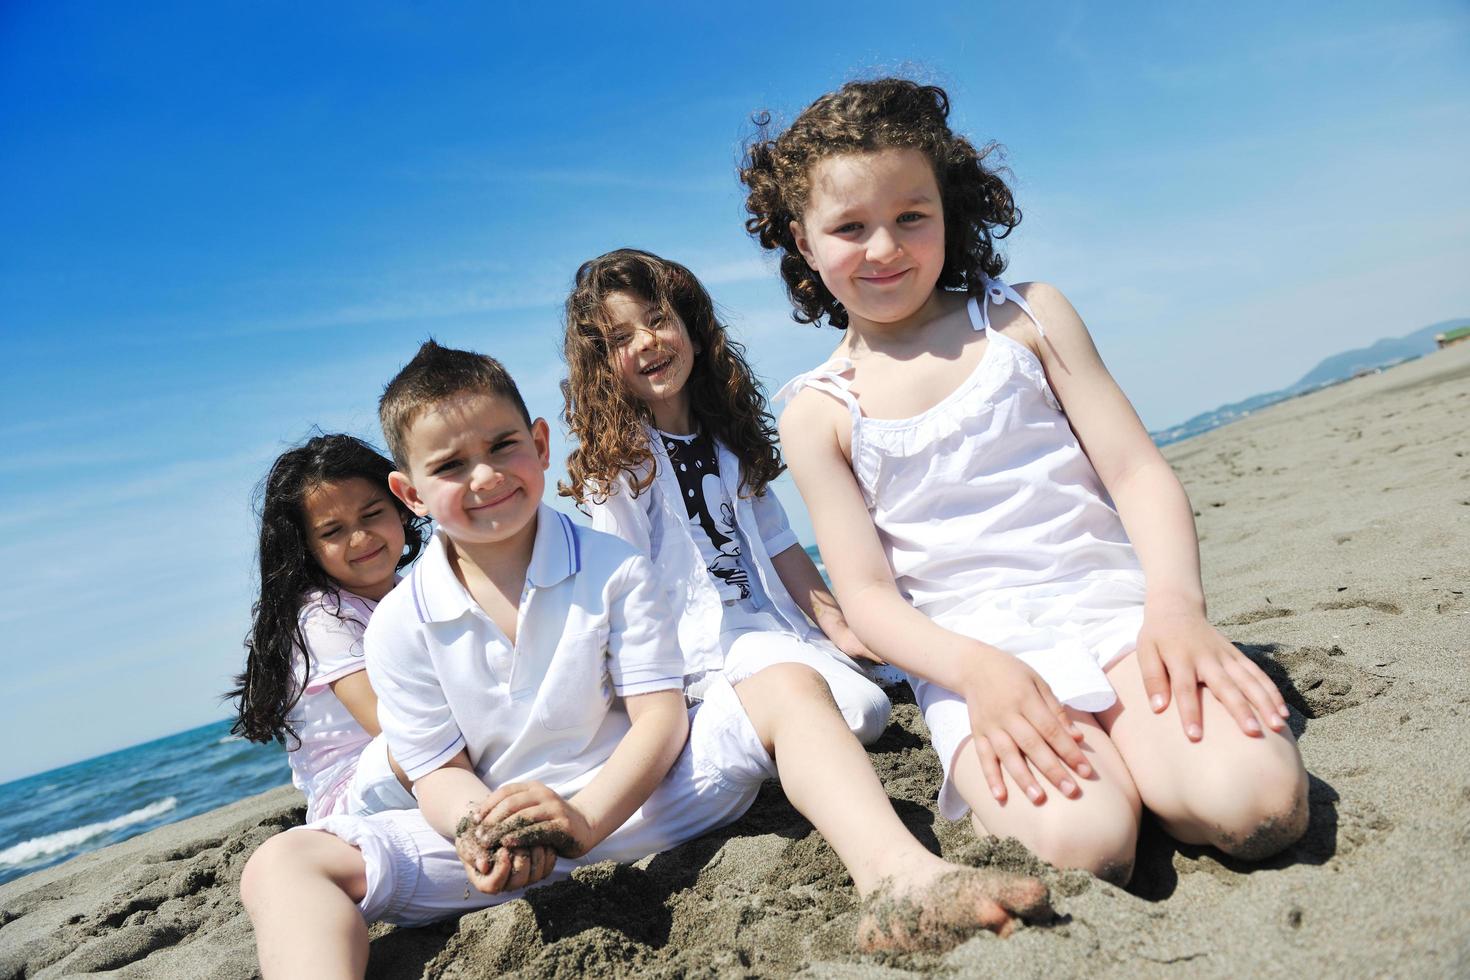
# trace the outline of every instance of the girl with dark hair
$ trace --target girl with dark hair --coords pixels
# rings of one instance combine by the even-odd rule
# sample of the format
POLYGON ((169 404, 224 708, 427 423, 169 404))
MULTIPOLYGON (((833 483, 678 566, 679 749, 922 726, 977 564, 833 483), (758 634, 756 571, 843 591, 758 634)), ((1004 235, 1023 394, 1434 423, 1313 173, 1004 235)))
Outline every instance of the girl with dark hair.
POLYGON ((1195 531, 1186 494, 1100 359, 1085 326, 1060 291, 1041 283, 1006 285, 996 245, 1021 219, 1010 191, 989 161, 994 145, 978 148, 948 127, 949 99, 941 88, 890 78, 849 83, 811 104, 780 134, 760 133, 742 167, 751 234, 776 253, 798 323, 827 322, 845 331, 832 359, 783 388, 782 441, 839 596, 862 642, 908 675, 945 771, 938 808, 947 819, 970 815, 978 832, 1017 837, 1050 862, 1126 882, 1132 870, 1142 805, 1151 809, 1173 836, 1251 860, 1290 846, 1306 828, 1307 780, 1280 694, 1265 673, 1217 632, 1206 618, 1195 531))
POLYGON ((397 583, 397 571, 411 563, 424 545, 423 521, 406 509, 387 489, 393 464, 363 441, 345 434, 319 435, 279 456, 258 491, 260 531, 260 596, 253 608, 253 626, 246 640, 247 664, 232 692, 239 714, 232 731, 252 741, 285 743, 295 785, 308 797, 307 820, 339 813, 365 813, 416 806, 407 780, 390 757, 378 723, 376 698, 365 671, 362 637, 375 606, 397 583))
POLYGON ((899 820, 861 745, 882 733, 892 704, 851 658, 869 659, 789 525, 768 483, 782 471, 771 419, 738 344, 728 337, 705 290, 686 267, 644 252, 624 248, 582 264, 566 308, 566 420, 578 442, 567 465, 571 480, 560 489, 590 513, 595 527, 620 536, 650 558, 665 583, 685 659, 685 693, 694 701, 727 682, 733 688, 762 752, 743 763, 780 780, 788 799, 820 831, 845 864, 866 904, 856 936, 860 950, 946 948, 982 927, 1008 933, 1015 917, 1046 917, 1046 892, 1038 882, 952 866, 922 846, 899 820))

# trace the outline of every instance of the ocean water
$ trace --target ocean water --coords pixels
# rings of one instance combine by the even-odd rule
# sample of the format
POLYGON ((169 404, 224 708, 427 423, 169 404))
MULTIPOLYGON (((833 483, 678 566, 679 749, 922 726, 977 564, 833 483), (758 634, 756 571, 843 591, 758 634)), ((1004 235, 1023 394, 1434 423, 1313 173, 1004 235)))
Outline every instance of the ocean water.
POLYGON ((231 722, 226 720, 0 785, 0 884, 86 852, 119 842, 168 823, 188 818, 289 782, 290 776, 284 749, 277 745, 257 745, 229 735, 231 722))

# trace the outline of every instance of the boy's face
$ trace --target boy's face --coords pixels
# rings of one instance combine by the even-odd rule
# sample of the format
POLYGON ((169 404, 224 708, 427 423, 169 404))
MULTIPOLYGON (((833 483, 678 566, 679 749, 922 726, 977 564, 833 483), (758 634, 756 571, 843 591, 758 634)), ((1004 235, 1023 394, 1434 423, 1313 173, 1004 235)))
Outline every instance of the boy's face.
POLYGON ((406 436, 409 472, 394 472, 390 478, 390 488, 415 514, 432 517, 455 542, 468 545, 491 544, 511 539, 534 519, 543 493, 549 460, 549 432, 545 421, 537 418, 529 429, 514 403, 502 397, 467 391, 431 407, 414 420, 406 436))

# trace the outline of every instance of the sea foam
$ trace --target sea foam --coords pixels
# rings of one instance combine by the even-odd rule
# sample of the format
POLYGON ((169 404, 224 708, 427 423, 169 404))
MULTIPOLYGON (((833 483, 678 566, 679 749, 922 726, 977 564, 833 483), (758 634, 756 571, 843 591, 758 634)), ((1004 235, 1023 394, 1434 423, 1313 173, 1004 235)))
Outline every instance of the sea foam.
POLYGON ((155 818, 177 807, 177 798, 170 796, 110 820, 86 825, 24 841, 0 851, 0 867, 23 865, 41 858, 71 850, 95 837, 155 818))

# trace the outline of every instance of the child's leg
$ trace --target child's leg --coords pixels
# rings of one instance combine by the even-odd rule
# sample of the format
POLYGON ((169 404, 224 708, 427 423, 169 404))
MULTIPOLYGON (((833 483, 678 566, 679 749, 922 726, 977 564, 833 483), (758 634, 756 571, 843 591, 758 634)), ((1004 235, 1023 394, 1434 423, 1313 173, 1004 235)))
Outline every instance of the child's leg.
POLYGON ((804 664, 819 673, 826 682, 831 695, 850 730, 860 743, 867 745, 877 740, 886 728, 892 708, 891 701, 881 688, 856 669, 839 653, 831 652, 801 639, 791 632, 777 628, 762 628, 763 623, 777 624, 769 617, 750 617, 748 621, 758 627, 727 630, 721 637, 727 651, 723 673, 736 682, 776 664, 787 663, 804 664))
POLYGON ((248 861, 241 878, 241 897, 254 926, 261 971, 266 980, 287 977, 318 978, 361 978, 365 973, 368 955, 368 930, 358 906, 367 889, 366 867, 361 851, 332 834, 316 831, 294 831, 277 835, 260 846, 248 861))
POLYGON ((1185 843, 1208 844, 1244 860, 1259 860, 1279 852, 1299 838, 1308 824, 1307 776, 1291 733, 1266 730, 1262 737, 1247 736, 1209 690, 1201 687, 1204 737, 1197 743, 1186 738, 1174 703, 1159 715, 1150 710, 1136 656, 1130 653, 1106 671, 1119 696, 1117 705, 1098 715, 1133 776, 1143 803, 1158 816, 1171 835, 1185 843))
POLYGON ((825 680, 809 666, 788 663, 771 666, 737 684, 735 690, 757 734, 773 757, 787 798, 821 832, 848 869, 861 896, 883 898, 868 909, 859 925, 859 945, 864 948, 915 948, 950 943, 978 927, 1008 932, 1011 916, 1039 914, 1046 909, 1046 889, 1035 879, 955 867, 925 849, 899 820, 866 755, 837 710, 825 680))
MULTIPOLYGON (((368 954, 366 922, 384 921, 399 925, 416 926, 520 898, 526 888, 486 895, 472 888, 453 844, 430 826, 419 810, 398 809, 365 816, 335 815, 269 839, 251 858, 242 877, 242 898, 255 925, 262 972, 267 977, 362 977, 368 954)), ((560 862, 546 883, 566 877, 575 862, 560 862)))
POLYGON ((1073 774, 1082 794, 1073 799, 1049 786, 1042 804, 1034 804, 1002 768, 1008 794, 1005 802, 997 801, 991 792, 969 736, 963 740, 952 761, 949 775, 960 795, 970 808, 977 833, 1018 839, 1037 855, 1058 868, 1079 868, 1118 885, 1126 884, 1132 873, 1139 829, 1140 799, 1128 769, 1118 751, 1092 715, 1068 709, 1070 718, 1087 736, 1080 746, 1095 774, 1088 780, 1073 774))

